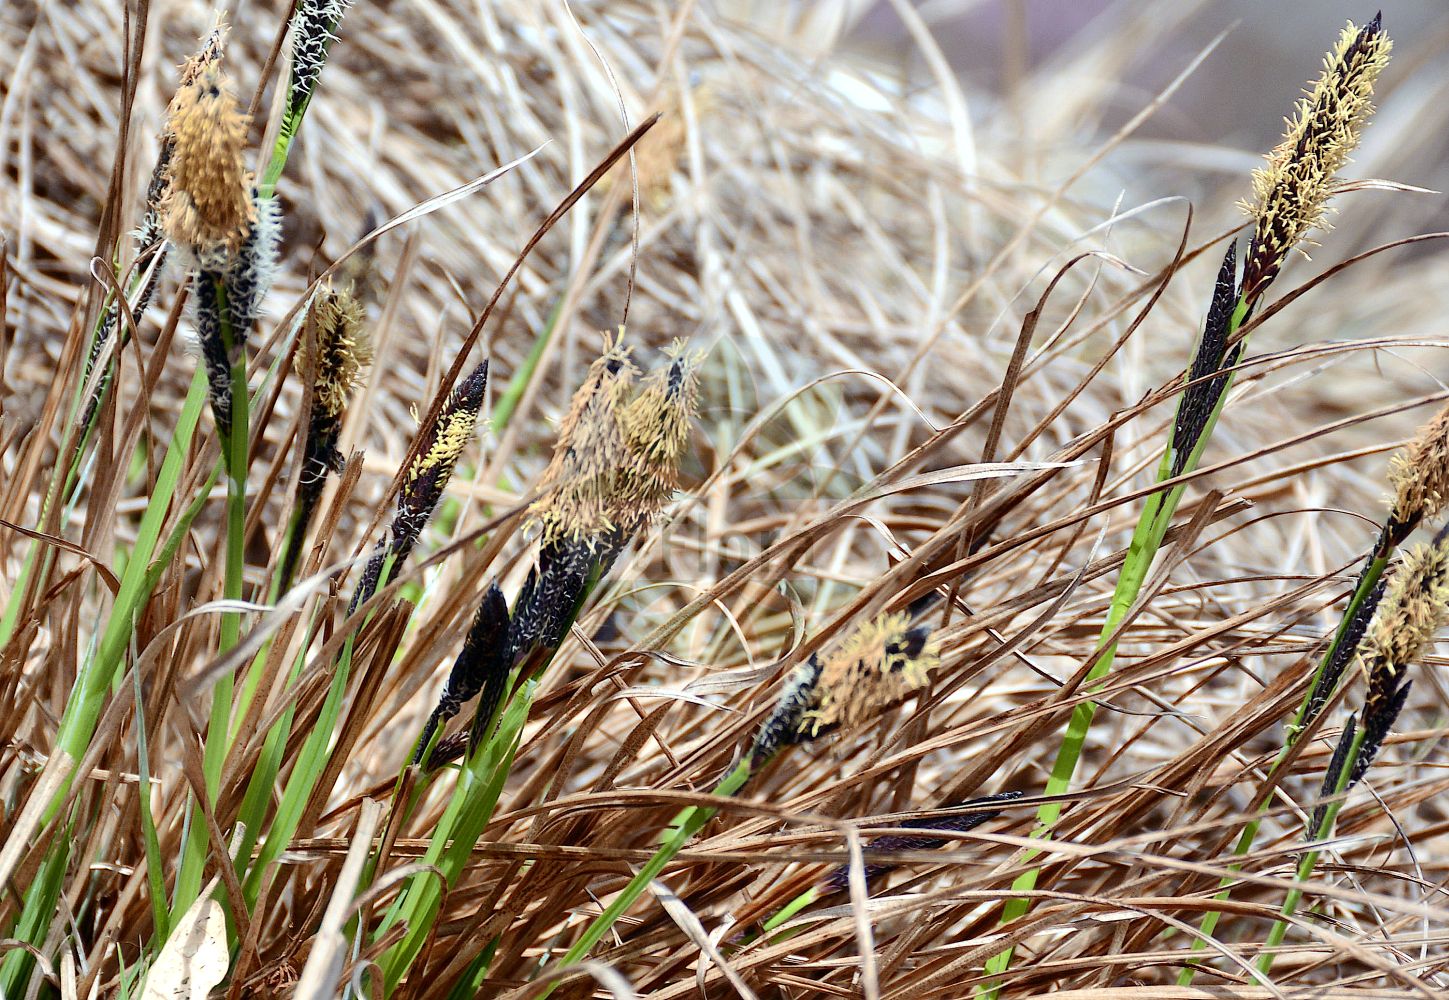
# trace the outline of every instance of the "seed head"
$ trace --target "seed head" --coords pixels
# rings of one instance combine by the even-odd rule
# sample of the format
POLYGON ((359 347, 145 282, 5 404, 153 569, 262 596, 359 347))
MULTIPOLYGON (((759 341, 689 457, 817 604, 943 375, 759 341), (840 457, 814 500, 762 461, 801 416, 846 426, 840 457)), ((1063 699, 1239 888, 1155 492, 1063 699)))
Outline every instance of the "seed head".
POLYGON ((1390 530, 1395 536, 1395 544, 1401 543, 1420 522, 1437 516, 1449 501, 1449 405, 1422 427, 1413 441, 1391 459, 1389 475, 1394 494, 1390 515, 1390 530))
POLYGON ((812 655, 791 673, 774 709, 757 734, 750 752, 751 765, 761 764, 770 759, 782 747, 796 744, 804 739, 803 726, 806 715, 817 702, 817 691, 823 666, 816 655, 812 655))
POLYGON ((691 420, 696 409, 698 390, 697 368, 702 358, 699 354, 686 354, 684 341, 676 341, 668 351, 669 365, 653 371, 646 377, 637 396, 619 415, 630 459, 623 485, 624 498, 621 504, 642 523, 656 515, 673 494, 677 484, 679 463, 686 449, 691 420))
POLYGON ((183 80, 168 108, 167 132, 173 144, 167 167, 167 189, 160 206, 163 230, 170 241, 188 251, 201 267, 218 269, 238 252, 255 219, 251 173, 246 169, 243 156, 250 120, 240 107, 230 79, 223 72, 219 56, 183 68, 183 80))
POLYGON ((491 716, 507 678, 508 665, 503 661, 509 618, 507 603, 496 582, 490 585, 475 615, 462 648, 451 670, 438 704, 425 726, 413 763, 422 763, 427 744, 438 727, 457 715, 463 704, 483 692, 480 713, 486 704, 486 715, 491 716))
POLYGON ((347 10, 352 4, 352 0, 298 0, 291 24, 292 42, 292 56, 291 79, 288 102, 291 108, 305 107, 309 102, 327 57, 331 43, 336 40, 334 32, 347 10))
POLYGON ((1285 136, 1253 176, 1253 201, 1243 206, 1257 222, 1243 284, 1243 297, 1250 303, 1255 302, 1277 274, 1289 251, 1303 242, 1311 230, 1326 228, 1326 211, 1337 171, 1348 161, 1372 108, 1374 83, 1388 61, 1392 44, 1377 17, 1362 29, 1348 23, 1333 51, 1326 56, 1323 72, 1298 104, 1294 116, 1288 120, 1285 136))
POLYGON ((925 685, 931 671, 939 662, 938 650, 929 640, 930 630, 924 626, 911 627, 909 617, 903 613, 883 615, 859 629, 824 659, 815 704, 802 720, 802 727, 814 736, 825 730, 858 723, 883 707, 899 700, 925 685))
POLYGON ((1375 719, 1385 716, 1399 692, 1408 668, 1421 658, 1439 630, 1449 619, 1449 537, 1442 533, 1433 543, 1415 547, 1394 574, 1375 618, 1360 647, 1359 658, 1368 678, 1368 690, 1362 714, 1365 727, 1372 728, 1375 719))
POLYGON ((453 471, 477 424, 487 385, 488 363, 486 359, 452 390, 435 423, 419 446, 419 455, 409 467, 397 499, 397 510, 387 534, 375 547, 351 600, 348 613, 352 614, 400 569, 437 507, 453 471), (390 556, 392 563, 385 579, 383 571, 390 556))
POLYGON ((750 755, 755 762, 766 760, 781 747, 807 741, 835 728, 853 725, 924 686, 931 670, 939 664, 939 654, 926 626, 911 626, 908 613, 883 614, 860 628, 818 660, 814 655, 793 673, 774 710, 755 739, 750 755))
POLYGON ((630 358, 631 349, 622 345, 621 338, 606 338, 603 354, 593 362, 561 425, 553 456, 539 483, 540 498, 529 507, 530 528, 540 534, 545 546, 564 541, 588 542, 611 531, 615 526, 629 454, 620 420, 637 370, 630 358))
MULTIPOLYGON (((869 850, 875 854, 889 854, 916 851, 933 850, 946 844, 950 838, 932 837, 929 832, 967 832, 1001 815, 1002 809, 986 809, 940 816, 933 815, 920 819, 910 820, 898 825, 924 832, 914 835, 885 835, 870 841, 869 850)), ((1022 792, 1009 791, 960 802, 951 808, 985 805, 1021 799, 1022 792)), ((844 891, 849 887, 850 866, 840 866, 822 884, 822 889, 832 892, 844 891)), ((889 861, 864 864, 864 876, 867 882, 890 872, 897 866, 889 861)))
POLYGON ((488 365, 486 360, 453 389, 428 437, 426 443, 410 466, 399 496, 399 511, 414 504, 425 504, 429 514, 440 498, 454 469, 476 426, 486 386, 488 365))
POLYGON ((315 345, 305 339, 297 360, 301 370, 311 373, 314 409, 332 419, 340 418, 353 391, 361 384, 363 373, 372 360, 371 344, 364 328, 365 307, 354 295, 351 284, 335 287, 329 282, 319 288, 313 309, 315 345))
POLYGON ((1220 269, 1201 339, 1187 375, 1188 387, 1185 391, 1175 420, 1173 433, 1171 474, 1174 478, 1182 473, 1191 454, 1203 434, 1220 398, 1227 387, 1227 373, 1217 374, 1237 362, 1237 350, 1227 351, 1231 315, 1237 299, 1236 282, 1236 245, 1230 242, 1220 269))

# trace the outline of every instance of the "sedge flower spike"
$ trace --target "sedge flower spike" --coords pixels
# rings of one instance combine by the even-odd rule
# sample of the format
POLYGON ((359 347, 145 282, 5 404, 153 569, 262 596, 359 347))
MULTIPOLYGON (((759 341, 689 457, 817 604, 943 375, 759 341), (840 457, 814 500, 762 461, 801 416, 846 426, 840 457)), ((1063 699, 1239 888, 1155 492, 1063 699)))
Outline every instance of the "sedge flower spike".
MULTIPOLYGON (((346 407, 372 360, 370 341, 364 329, 365 309, 355 296, 350 283, 338 289, 329 282, 320 287, 312 305, 311 320, 296 357, 295 368, 310 380, 311 400, 306 423, 301 474, 297 489, 296 514, 298 530, 305 532, 325 488, 328 473, 342 471, 342 456, 337 447, 346 407)), ((283 559, 280 578, 289 582, 300 554, 300 538, 291 538, 283 559)))
POLYGON ((166 191, 160 202, 161 227, 170 242, 188 252, 200 267, 219 268, 238 253, 257 216, 252 196, 252 176, 245 166, 244 151, 250 120, 240 106, 233 86, 217 56, 183 71, 183 80, 168 108, 167 133, 172 143, 166 167, 166 191))
MULTIPOLYGON (((1418 546, 1408 553, 1390 581, 1370 625, 1358 646, 1356 661, 1366 677, 1368 689, 1356 724, 1352 718, 1342 733, 1324 780, 1320 798, 1326 800, 1339 790, 1343 767, 1350 768, 1344 791, 1361 780, 1375 760, 1405 704, 1411 687, 1407 671, 1426 654, 1437 634, 1449 621, 1449 530, 1444 530, 1429 544, 1418 546), (1352 762, 1347 758, 1356 736, 1361 742, 1352 762)), ((1309 830, 1310 835, 1321 828, 1328 808, 1325 800, 1316 808, 1309 830)))
POLYGON ((1362 127, 1373 109, 1372 99, 1375 82, 1388 61, 1393 43, 1377 18, 1360 29, 1349 22, 1333 51, 1326 56, 1323 72, 1300 101, 1279 145, 1270 153, 1264 166, 1253 172, 1253 199, 1244 206, 1256 224, 1243 282, 1243 300, 1252 305, 1274 279, 1290 251, 1301 244, 1312 230, 1326 228, 1327 205, 1334 189, 1335 177, 1358 144, 1362 127))
POLYGON ((628 456, 622 489, 620 520, 631 520, 640 526, 657 515, 672 496, 678 484, 679 466, 687 447, 691 421, 697 405, 699 354, 689 354, 683 342, 677 340, 667 352, 669 364, 650 373, 643 381, 639 392, 619 416, 628 456))
POLYGON ((486 359, 451 391, 436 421, 416 447, 417 456, 408 466, 397 500, 396 512, 385 537, 376 545, 349 605, 348 613, 352 614, 400 569, 439 504, 456 465, 470 439, 477 424, 487 385, 488 363, 486 359), (383 572, 390 558, 392 564, 385 577, 383 572))
POLYGON ((563 542, 594 544, 618 527, 612 515, 617 513, 622 488, 621 481, 629 457, 621 417, 638 371, 631 358, 631 348, 624 346, 621 338, 606 338, 603 353, 591 365, 560 425, 553 456, 538 485, 539 499, 530 506, 528 530, 539 535, 545 548, 563 542))
POLYGON ((331 43, 336 40, 335 32, 344 15, 352 5, 352 0, 298 0, 291 23, 292 43, 292 59, 289 103, 295 107, 305 107, 310 101, 326 60, 331 43))
POLYGON ((687 354, 680 343, 669 351, 669 364, 648 374, 634 391, 639 374, 620 330, 617 336, 606 338, 601 356, 592 363, 562 422, 553 456, 540 481, 539 498, 529 509, 529 529, 541 538, 537 565, 530 573, 518 598, 509 633, 509 663, 516 663, 536 650, 557 647, 593 582, 603 577, 631 538, 646 526, 672 497, 697 402, 697 356, 687 354))
MULTIPOLYGON (((503 682, 515 668, 525 672, 540 668, 562 641, 594 585, 606 575, 629 540, 656 515, 673 494, 696 404, 698 356, 688 355, 680 343, 671 348, 668 365, 649 374, 635 392, 639 372, 619 330, 618 336, 606 336, 601 355, 592 363, 561 422, 556 446, 537 488, 538 498, 528 507, 526 530, 539 538, 539 552, 508 617, 491 612, 476 627, 489 635, 489 681, 483 685, 468 740, 475 748, 487 734, 492 715, 503 695, 503 682)), ((452 681, 430 727, 440 724, 480 688, 452 681)), ((471 641, 473 661, 481 658, 482 640, 471 641)), ((459 675, 467 678, 480 672, 470 669, 459 675)), ((436 764, 443 754, 438 750, 430 759, 436 764)))
POLYGON ((1359 648, 1359 659, 1368 677, 1368 689, 1362 715, 1367 735, 1360 761, 1376 752, 1401 706, 1408 687, 1404 677, 1408 669, 1423 656, 1439 630, 1449 621, 1449 539, 1442 535, 1432 543, 1412 549, 1390 583, 1378 613, 1359 648))
POLYGON ((1449 406, 1446 406, 1421 428, 1412 442, 1391 460, 1389 476, 1394 495, 1390 512, 1389 530, 1397 545, 1409 536, 1420 522, 1437 517, 1449 501, 1449 406))
POLYGON ((341 416, 352 394, 362 381, 364 373, 372 359, 371 344, 364 328, 364 304, 357 299, 351 284, 338 288, 329 282, 320 287, 313 307, 315 343, 304 340, 297 359, 298 367, 310 374, 313 393, 313 415, 335 420, 341 416))
POLYGON ((858 724, 888 706, 924 687, 932 670, 939 665, 939 651, 926 626, 913 626, 907 613, 883 614, 857 629, 839 645, 819 656, 813 656, 793 672, 773 711, 760 730, 749 754, 755 764, 764 762, 785 746, 806 742, 835 729, 858 724))

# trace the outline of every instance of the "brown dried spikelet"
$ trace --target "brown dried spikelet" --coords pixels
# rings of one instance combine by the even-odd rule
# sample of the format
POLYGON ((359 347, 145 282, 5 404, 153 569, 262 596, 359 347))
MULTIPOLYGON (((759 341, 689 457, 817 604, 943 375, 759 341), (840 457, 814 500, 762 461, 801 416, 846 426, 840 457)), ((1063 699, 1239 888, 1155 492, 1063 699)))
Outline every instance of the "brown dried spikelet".
MULTIPOLYGON (((656 213, 666 211, 672 199, 673 178, 688 150, 689 128, 683 105, 684 94, 675 94, 672 100, 665 100, 660 121, 635 145, 633 178, 637 183, 641 205, 656 213)), ((705 82, 691 89, 688 96, 695 119, 700 120, 713 113, 720 103, 713 89, 705 82)), ((598 188, 602 193, 615 184, 630 185, 631 175, 628 168, 613 170, 603 178, 598 188)))
POLYGON ((912 627, 907 613, 893 613, 879 616, 855 631, 842 643, 823 657, 819 677, 815 686, 812 707, 802 715, 799 726, 802 736, 813 737, 828 729, 856 724, 882 708, 903 698, 926 685, 930 671, 939 664, 939 649, 924 626, 912 627))
POLYGON ((315 345, 312 339, 304 339, 296 362, 302 371, 311 373, 314 410, 334 420, 341 415, 352 393, 361 382, 363 372, 372 362, 371 344, 364 327, 365 307, 355 296, 351 283, 336 288, 328 281, 318 291, 313 311, 315 345))
POLYGON ((202 61, 200 56, 183 68, 183 80, 169 106, 166 132, 172 144, 166 171, 166 191, 160 202, 162 227, 169 241, 191 253, 202 267, 216 266, 236 253, 256 218, 251 192, 253 176, 244 163, 244 150, 251 118, 242 110, 231 82, 222 69, 219 56, 202 61))
POLYGON ((1422 426, 1410 444, 1391 459, 1389 477, 1394 493, 1390 514, 1389 531, 1396 545, 1402 542, 1421 521, 1437 516, 1449 501, 1449 405, 1422 426))
POLYGON ((1253 199, 1242 207, 1257 221, 1243 283, 1242 298, 1252 304, 1277 275, 1289 251, 1304 241, 1310 230, 1326 228, 1326 208, 1334 187, 1334 175, 1345 164, 1358 143, 1362 126, 1373 110, 1371 100, 1376 79, 1389 60, 1392 43, 1377 17, 1361 29, 1350 23, 1344 29, 1334 50, 1325 57, 1323 72, 1298 104, 1294 116, 1288 120, 1284 138, 1253 176, 1253 199))
POLYGON ((550 462, 539 482, 539 498, 528 509, 530 529, 539 533, 546 547, 565 541, 590 542, 615 528, 623 473, 630 457, 620 419, 637 371, 630 357, 631 349, 622 344, 622 328, 617 338, 606 337, 602 354, 592 363, 559 428, 558 439, 550 462))
POLYGON ((672 495, 677 485, 679 465, 687 447, 690 425, 696 409, 698 393, 697 369, 702 355, 687 353, 683 340, 676 340, 667 352, 671 363, 648 374, 636 398, 620 413, 620 421, 630 458, 623 488, 623 506, 642 522, 655 516, 672 495))
POLYGON ((1377 614, 1359 648, 1359 660, 1368 677, 1369 688, 1362 716, 1367 720, 1381 713, 1395 693, 1404 672, 1421 657, 1438 632, 1449 620, 1449 539, 1442 535, 1433 542, 1415 547, 1410 551, 1390 582, 1377 614))

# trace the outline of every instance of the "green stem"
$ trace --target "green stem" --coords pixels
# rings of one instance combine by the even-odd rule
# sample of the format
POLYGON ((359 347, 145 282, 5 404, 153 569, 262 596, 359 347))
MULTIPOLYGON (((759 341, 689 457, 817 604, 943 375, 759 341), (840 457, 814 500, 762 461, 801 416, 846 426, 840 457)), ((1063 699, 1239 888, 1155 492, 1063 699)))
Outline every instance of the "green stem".
MULTIPOLYGON (((194 520, 205 505, 217 473, 216 469, 178 520, 158 553, 155 548, 177 477, 205 399, 205 378, 199 376, 183 410, 147 507, 104 634, 92 658, 82 670, 62 718, 56 753, 76 767, 82 758, 97 725, 101 708, 124 658, 133 631, 132 622, 166 568, 173 561, 194 520)), ((63 831, 55 835, 44 863, 26 892, 20 917, 10 936, 42 948, 50 928, 69 859, 70 834, 63 831)), ((0 965, 0 996, 22 996, 17 988, 29 978, 30 954, 17 948, 0 965)), ((42 817, 42 830, 54 821, 63 806, 74 779, 74 769, 66 775, 42 817)))
MULTIPOLYGON (((222 342, 231 358, 229 417, 221 447, 227 480, 226 539, 223 586, 223 599, 230 602, 242 600, 244 588, 244 557, 249 425, 249 396, 244 331, 233 330, 224 279, 220 274, 200 274, 196 279, 212 281, 222 342)), ((234 681, 230 672, 219 678, 213 687, 210 717, 203 753, 203 774, 208 807, 216 803, 229 743, 234 681)), ((202 803, 196 803, 190 817, 172 904, 172 921, 190 906, 200 891, 209 844, 202 803)), ((220 618, 218 653, 223 654, 236 646, 240 636, 241 617, 238 611, 226 611, 220 618)), ((158 935, 152 938, 158 948, 165 939, 158 935)))
MULTIPOLYGON (((1100 691, 1113 667, 1117 644, 1109 640, 1137 600, 1186 488, 1180 485, 1147 496, 1115 588, 1109 611, 1100 633, 1095 662, 1084 679, 1083 688, 1090 694, 1100 691)), ((1056 757, 1044 794, 1051 800, 1069 791, 1097 708, 1094 701, 1086 700, 1075 705, 1056 757)), ((1183 463, 1181 475, 1195 471, 1220 416, 1234 378, 1230 371, 1204 428, 1183 463)), ((1037 812, 1038 825, 1031 837, 1047 840, 1064 807, 1062 801, 1045 801, 1037 812)), ((1003 908, 1003 924, 1022 917, 1030 910, 1030 899, 1023 895, 1009 898, 1003 908)), ((984 971, 994 976, 1003 973, 1009 968, 1014 949, 1009 948, 987 960, 984 971)), ((1013 892, 1026 893, 1036 889, 1041 867, 1033 867, 1018 877, 1012 885, 1013 892)), ((1157 471, 1158 484, 1171 479, 1175 455, 1170 438, 1157 471)), ((1248 315, 1248 303, 1240 299, 1228 323, 1228 342, 1248 315)), ((1001 988, 1001 981, 993 981, 982 991, 988 1000, 994 1000, 1001 988)), ((1041 852, 1028 850, 1022 860, 1030 863, 1041 852)), ((1182 418, 1181 397, 1173 429, 1182 418)))
POLYGON ((772 916, 762 925, 762 929, 767 933, 776 929, 802 910, 816 902, 822 896, 819 886, 813 886, 794 898, 772 916))
POLYGON ((511 769, 538 682, 529 678, 505 708, 492 738, 464 761, 455 790, 435 828, 422 864, 430 869, 411 878, 377 929, 378 938, 399 922, 407 929, 402 939, 385 952, 379 961, 384 995, 392 995, 430 937, 442 900, 444 885, 451 887, 469 864, 473 847, 490 820, 511 769))
MULTIPOLYGON (((1369 557, 1370 561, 1361 575, 1329 646, 1315 670, 1303 699, 1285 733, 1283 743, 1268 773, 1270 781, 1283 766, 1299 734, 1312 721, 1306 718, 1314 691, 1322 674, 1338 651, 1350 624, 1358 615, 1387 568, 1393 549, 1381 553, 1376 549, 1369 557)), ((1271 791, 1255 804, 1256 815, 1245 826, 1233 849, 1234 858, 1242 858, 1251 850, 1264 816, 1272 805, 1271 791)), ((1213 935, 1223 912, 1214 910, 1206 913, 1200 925, 1201 934, 1194 938, 1190 950, 1195 953, 1206 949, 1208 940, 1213 935)), ((1243 866, 1243 861, 1234 861, 1229 866, 1229 873, 1219 881, 1220 892, 1213 898, 1218 902, 1224 902, 1231 896, 1231 887, 1243 866)), ((1190 986, 1198 969, 1197 961, 1193 960, 1179 972, 1178 985, 1184 987, 1190 986)))
MULTIPOLYGON (((61 496, 60 527, 64 528, 68 522, 71 503, 78 492, 79 475, 99 410, 98 406, 90 408, 91 421, 79 431, 74 451, 65 465, 56 468, 42 502, 38 523, 43 527, 57 495, 61 496)), ((6 645, 13 636, 21 610, 21 604, 37 565, 44 558, 45 565, 41 572, 41 580, 47 577, 53 553, 35 538, 28 541, 28 550, 20 572, 13 582, 4 612, 0 617, 0 647, 6 645)), ((107 292, 87 342, 85 358, 90 358, 103 331, 112 305, 111 293, 107 292)), ((72 395, 66 428, 72 430, 85 405, 85 386, 88 378, 82 377, 78 382, 72 395)), ((128 281, 127 299, 139 289, 144 279, 144 273, 135 270, 128 281)), ((120 321, 120 310, 118 305, 116 324, 111 336, 123 336, 127 326, 120 321)), ((99 384, 98 391, 102 396, 111 382, 108 377, 99 384)), ((106 363, 114 364, 114 355, 106 363)))
MULTIPOLYGON (((675 817, 667 839, 612 902, 592 921, 578 940, 554 966, 559 969, 566 969, 584 958, 695 834, 718 812, 718 808, 705 806, 688 806, 675 817)), ((751 773, 750 759, 746 757, 721 781, 711 794, 720 797, 730 797, 745 784, 751 773)), ((561 980, 554 979, 539 996, 540 1000, 556 990, 561 980)))
MULTIPOLYGON (((1289 920, 1294 916, 1303 896, 1303 887, 1311 877, 1320 853, 1319 849, 1310 849, 1301 857, 1295 873, 1295 886, 1287 894, 1280 910, 1280 917, 1274 924, 1265 943, 1265 949, 1260 955, 1257 969, 1265 975, 1269 973, 1277 956, 1277 949, 1286 935, 1289 920)), ((1345 801, 1343 797, 1348 788, 1354 765, 1361 751, 1367 732, 1366 727, 1357 732, 1335 780, 1334 793, 1339 798, 1327 804, 1323 818, 1313 835, 1314 841, 1322 841, 1329 836, 1337 816, 1345 801)))

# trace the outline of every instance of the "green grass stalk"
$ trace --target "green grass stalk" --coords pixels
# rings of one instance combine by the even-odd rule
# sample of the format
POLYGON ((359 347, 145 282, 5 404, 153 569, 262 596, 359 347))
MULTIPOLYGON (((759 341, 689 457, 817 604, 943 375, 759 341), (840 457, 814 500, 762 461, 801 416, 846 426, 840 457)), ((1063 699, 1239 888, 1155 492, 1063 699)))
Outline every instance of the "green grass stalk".
MULTIPOLYGON (((666 839, 650 859, 610 904, 593 920, 574 944, 555 964, 555 969, 564 970, 582 960, 683 848, 719 811, 715 806, 689 806, 680 812, 672 822, 666 839)), ((720 797, 729 797, 743 787, 751 775, 752 770, 749 757, 745 757, 724 777, 711 794, 720 797)), ((560 983, 555 979, 538 995, 541 1000, 553 993, 560 983)))
MULTIPOLYGON (((198 279, 213 281, 222 340, 232 360, 230 375, 230 415, 221 449, 227 483, 226 530, 223 599, 230 602, 242 600, 244 590, 246 491, 249 462, 249 396, 245 344, 238 341, 239 331, 232 330, 225 283, 220 275, 203 275, 198 279)), ((206 795, 212 805, 219 795, 221 775, 229 747, 234 681, 230 672, 219 678, 213 687, 210 719, 203 754, 203 772, 206 795)), ((200 891, 209 844, 200 803, 193 808, 172 901, 173 918, 185 912, 200 891)), ((240 637, 241 613, 233 610, 222 613, 219 628, 218 654, 234 648, 240 637)), ((152 938, 159 948, 165 937, 152 938)))
MULTIPOLYGON (((1296 913, 1304 892, 1303 887, 1311 878, 1321 851, 1317 849, 1309 849, 1300 859, 1294 878, 1295 886, 1287 894, 1280 910, 1280 915, 1271 928, 1258 962, 1258 970, 1267 976, 1277 956, 1277 950, 1284 940, 1291 919, 1296 913)), ((1356 733, 1348 753, 1342 763, 1335 781, 1334 793, 1339 797, 1327 804, 1323 817, 1313 835, 1314 841, 1322 841, 1330 835, 1336 818, 1344 803, 1344 794, 1348 787, 1354 767, 1364 743, 1367 732, 1366 727, 1356 733)))
MULTIPOLYGON (((1332 640, 1313 675, 1304 698, 1286 731, 1283 743, 1268 772, 1270 782, 1286 761, 1295 741, 1307 722, 1305 718, 1320 677, 1338 651, 1351 622, 1356 618, 1386 570, 1392 554, 1374 552, 1359 580, 1332 640)), ((1251 850, 1264 817, 1271 806, 1272 793, 1268 793, 1255 805, 1257 815, 1246 824, 1233 849, 1234 858, 1242 858, 1251 850)), ((1201 935, 1194 938, 1190 951, 1197 952, 1205 949, 1221 918, 1222 910, 1213 910, 1206 913, 1200 925, 1201 935)), ((1234 861, 1229 866, 1229 873, 1220 880, 1220 891, 1213 900, 1223 902, 1230 898, 1232 885, 1244 862, 1234 861)), ((1179 986, 1186 987, 1191 985, 1199 966, 1194 960, 1180 971, 1177 981, 1179 986)))
MULTIPOLYGON (((1100 633, 1095 662, 1083 682, 1089 694, 1100 690, 1113 666, 1118 643, 1109 640, 1136 601, 1186 489, 1182 484, 1151 494, 1145 502, 1115 588, 1109 611, 1100 633)), ((1070 788, 1097 708, 1095 701, 1084 700, 1074 708, 1043 794, 1049 798, 1063 796, 1070 788)), ((1233 381, 1230 370, 1205 426, 1182 465, 1183 475, 1195 471, 1215 428, 1233 381)), ((1048 839, 1064 808, 1060 801, 1047 801, 1039 808, 1033 838, 1048 839)), ((1029 896, 1013 896, 1004 905, 1002 923, 1018 919, 1030 910, 1029 896)), ((1013 892, 1026 893, 1035 890, 1041 870, 1038 866, 1023 873, 1012 884, 1013 892)), ((1228 322, 1227 337, 1229 343, 1248 315, 1248 304, 1240 298, 1228 322)), ((989 959, 984 970, 989 974, 1002 974, 1010 965, 1013 949, 1008 949, 989 959)), ((1174 450, 1169 443, 1158 468, 1157 483, 1173 479, 1174 450)), ((1000 982, 987 986, 986 996, 994 998, 1000 990, 1000 982)), ((1028 851, 1023 860, 1029 862, 1041 852, 1028 851)), ((1182 417, 1181 400, 1174 426, 1182 417)))

